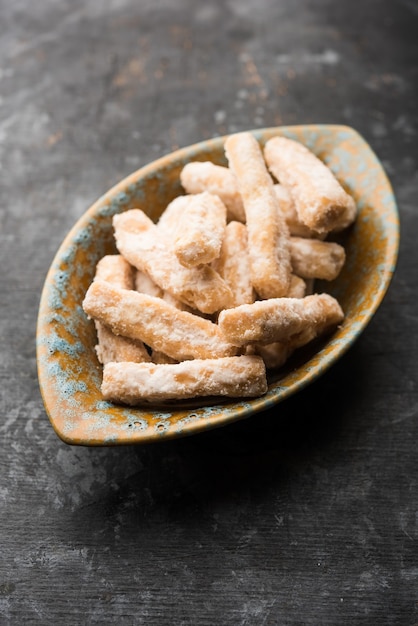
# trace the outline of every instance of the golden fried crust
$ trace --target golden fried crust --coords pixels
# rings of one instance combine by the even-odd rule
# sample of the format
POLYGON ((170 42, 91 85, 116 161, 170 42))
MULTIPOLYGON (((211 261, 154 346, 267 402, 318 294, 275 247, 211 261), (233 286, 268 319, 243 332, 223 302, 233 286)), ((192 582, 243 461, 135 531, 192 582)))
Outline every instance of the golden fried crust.
POLYGON ((219 256, 226 226, 226 208, 220 198, 207 192, 193 196, 191 201, 184 209, 180 217, 174 237, 174 251, 178 259, 183 266, 191 268, 204 263, 210 263, 219 256))
POLYGON ((195 194, 207 191, 219 197, 227 208, 227 216, 229 221, 236 220, 241 222, 245 222, 245 214, 241 196, 238 190, 235 178, 233 174, 228 168, 214 164, 210 162, 192 162, 185 165, 180 175, 182 185, 186 191, 191 194, 195 194))
POLYGON ((179 361, 196 358, 214 358, 235 355, 238 350, 224 338, 217 325, 205 319, 184 311, 179 310, 159 298, 129 290, 121 290, 101 281, 94 281, 90 287, 83 302, 83 308, 89 316, 109 326, 115 334, 141 340, 147 345, 179 361))
POLYGON ((255 356, 240 356, 226 358, 197 360, 174 364, 148 364, 110 363, 105 366, 102 387, 102 392, 106 400, 134 405, 150 402, 185 399, 200 396, 252 397, 264 394, 267 390, 265 367, 262 358, 255 356))
POLYGON ((195 268, 186 268, 180 263, 171 247, 168 239, 139 208, 115 216, 113 220, 117 247, 127 260, 138 269, 147 273, 158 286, 186 304, 205 313, 213 313, 230 305, 232 294, 229 288, 217 272, 207 265, 203 265, 195 268))
POLYGON ((256 343, 266 344, 278 341, 290 341, 292 337, 308 330, 316 336, 337 325, 343 320, 344 314, 338 302, 331 296, 327 294, 316 294, 302 298, 281 298, 265 300, 223 311, 219 315, 218 324, 227 341, 237 346, 256 343))
POLYGON ((354 221, 356 214, 356 207, 353 198, 346 193, 329 168, 310 151, 300 143, 284 137, 274 137, 266 143, 264 154, 269 168, 273 174, 289 191, 295 204, 299 219, 307 226, 316 231, 324 233, 337 229, 344 228, 354 221))
POLYGON ((344 248, 340 245, 336 243, 303 238, 291 237, 290 244, 292 269, 297 275, 307 279, 312 278, 316 278, 330 281, 335 279, 340 272, 344 264, 346 256, 344 248))
POLYGON ((291 269, 290 265, 289 234, 285 219, 279 207, 272 180, 267 171, 258 143, 251 133, 239 133, 228 138, 225 143, 226 154, 231 168, 237 179, 238 187, 242 197, 245 210, 248 235, 251 279, 254 288, 262 298, 280 297, 286 295, 289 285, 291 269))

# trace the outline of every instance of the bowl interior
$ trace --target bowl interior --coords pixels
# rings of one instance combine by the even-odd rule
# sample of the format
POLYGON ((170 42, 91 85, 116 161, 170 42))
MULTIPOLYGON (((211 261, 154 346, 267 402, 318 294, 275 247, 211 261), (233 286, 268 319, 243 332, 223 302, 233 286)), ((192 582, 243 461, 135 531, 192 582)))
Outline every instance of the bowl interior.
POLYGON ((40 304, 37 334, 37 354, 39 382, 46 410, 56 432, 67 444, 100 445, 147 442, 156 439, 186 435, 243 418, 273 405, 299 390, 319 376, 344 353, 367 324, 383 297, 389 284, 397 258, 399 231, 398 215, 391 187, 376 156, 357 132, 345 126, 312 125, 253 130, 261 145, 274 135, 284 135, 304 143, 329 165, 348 192, 354 196, 359 208, 358 220, 343 236, 348 260, 336 281, 322 285, 323 289, 336 297, 345 311, 345 320, 341 327, 325 341, 298 351, 284 368, 271 375, 268 392, 264 397, 242 401, 217 399, 162 406, 154 409, 130 408, 114 405, 103 400, 100 391, 102 369, 96 358, 94 347, 96 341, 94 325, 88 320, 81 307, 84 296, 94 276, 96 263, 103 255, 116 252, 113 236, 112 218, 115 213, 134 208, 141 208, 155 221, 171 200, 183 192, 179 180, 179 173, 186 162, 197 160, 226 165, 223 148, 224 138, 216 138, 174 152, 137 171, 110 190, 87 211, 68 234, 57 253, 46 278, 40 304))

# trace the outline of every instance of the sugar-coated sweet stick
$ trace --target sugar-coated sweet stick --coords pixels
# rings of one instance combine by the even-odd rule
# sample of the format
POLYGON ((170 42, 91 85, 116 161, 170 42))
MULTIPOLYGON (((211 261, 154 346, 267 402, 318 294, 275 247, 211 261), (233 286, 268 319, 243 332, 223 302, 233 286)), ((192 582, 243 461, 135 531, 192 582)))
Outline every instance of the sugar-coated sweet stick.
POLYGON ((245 225, 236 221, 230 221, 227 226, 221 249, 220 256, 213 263, 213 267, 221 276, 231 289, 233 296, 232 306, 253 302, 255 298, 254 290, 250 278, 249 259, 247 229, 245 225))
POLYGON ((99 260, 96 266, 95 280, 102 280, 108 282, 117 287, 124 289, 132 289, 134 284, 134 269, 126 259, 121 254, 116 254, 112 255, 106 255, 99 260))
POLYGON ((298 334, 292 336, 289 341, 283 341, 266 344, 255 344, 252 346, 254 353, 260 355, 263 359, 267 369, 272 369, 280 367, 286 362, 296 349, 305 345, 319 336, 325 331, 327 327, 319 324, 309 326, 298 334))
POLYGON ((163 299, 154 297, 131 290, 118 289, 103 281, 94 281, 87 292, 83 303, 83 307, 87 315, 109 326, 115 334, 141 340, 147 345, 179 361, 196 358, 216 358, 235 355, 238 350, 224 338, 217 325, 208 320, 184 311, 179 310, 167 303, 163 299))
MULTIPOLYGON (((229 221, 234 220, 245 223, 246 219, 242 200, 235 177, 231 170, 227 167, 216 165, 210 162, 196 162, 186 164, 181 173, 182 184, 187 193, 194 194, 206 191, 219 196, 227 208, 227 217, 229 221)), ((290 234, 303 237, 314 237, 319 236, 317 232, 309 228, 299 220, 293 200, 287 188, 280 184, 274 184, 274 190, 286 219, 290 234)))
POLYGON ((231 170, 226 167, 216 165, 210 162, 196 162, 187 163, 182 170, 180 176, 181 182, 187 193, 195 194, 207 191, 218 196, 227 208, 227 216, 229 220, 245 221, 245 214, 241 196, 238 190, 236 180, 231 170))
POLYGON ((255 354, 261 356, 267 369, 275 369, 283 366, 291 354, 294 350, 290 344, 285 342, 275 342, 267 344, 255 344, 255 354))
POLYGON ((323 325, 319 324, 307 326, 303 331, 294 335, 287 341, 283 341, 266 344, 255 344, 249 347, 253 348, 253 353, 260 355, 263 359, 267 369, 274 369, 283 366, 296 349, 302 347, 322 334, 330 328, 327 324, 323 325))
POLYGON ((246 304, 222 311, 218 319, 218 324, 227 341, 237 346, 256 343, 266 344, 278 341, 289 341, 298 334, 310 330, 318 335, 337 325, 343 320, 344 314, 338 302, 331 296, 327 294, 315 294, 301 298, 280 298, 258 301, 252 304, 246 304))
POLYGON ((200 359, 174 364, 149 364, 111 363, 105 366, 102 387, 103 397, 108 400, 133 405, 149 402, 157 402, 207 396, 250 397, 262 395, 267 391, 265 367, 262 359, 255 355, 213 359, 200 359))
MULTIPOLYGON (((295 349, 295 347, 291 341, 280 341, 266 344, 253 344, 249 347, 253 348, 254 352, 262 357, 267 369, 274 369, 282 366, 287 360, 295 349)), ((303 298, 306 294, 306 282, 298 276, 292 274, 287 298, 303 298)))
POLYGON ((162 299, 169 304, 177 309, 192 312, 196 314, 200 314, 201 315, 200 311, 193 309, 183 302, 179 300, 166 291, 164 291, 162 295, 162 299))
MULTIPOLYGON (((229 221, 234 220, 245 223, 246 219, 241 196, 238 189, 236 178, 229 168, 208 162, 196 162, 186 164, 181 173, 182 184, 187 193, 194 194, 206 191, 219 196, 227 208, 227 216, 229 221)), ((274 189, 289 228, 290 234, 303 237, 319 236, 317 232, 310 229, 299 220, 294 203, 289 192, 283 185, 275 184, 274 189)))
MULTIPOLYGON (((189 307, 172 296, 168 292, 164 292, 161 288, 157 286, 154 282, 146 273, 136 270, 135 279, 135 287, 138 292, 156 297, 162 298, 171 305, 183 310, 190 310, 189 307)), ((171 363, 176 362, 176 360, 163 353, 156 350, 151 350, 151 361, 154 363, 171 363)))
MULTIPOLYGON (((284 341, 265 344, 253 344, 249 347, 253 348, 254 352, 262 357, 267 369, 272 369, 280 367, 285 363, 294 350, 294 346, 289 341, 283 342, 284 341)), ((306 284, 304 280, 298 276, 292 274, 291 277, 290 285, 287 296, 289 298, 302 298, 305 296, 306 288, 306 284)))
POLYGON ((315 238, 321 238, 324 236, 311 229, 302 222, 299 219, 294 202, 288 189, 283 184, 274 184, 274 190, 281 210, 284 215, 289 231, 290 235, 302 237, 315 238))
POLYGON ((205 313, 213 313, 228 306, 232 299, 232 292, 217 272, 207 265, 194 268, 186 268, 180 263, 171 247, 168 239, 146 215, 140 209, 134 209, 114 216, 113 220, 117 247, 126 259, 138 269, 147 273, 157 285, 191 307, 196 308, 205 313))
POLYGON ((292 268, 295 274, 304 278, 316 278, 330 281, 335 279, 340 272, 344 264, 346 256, 344 248, 337 243, 296 237, 291 237, 290 242, 290 247, 292 268))
POLYGON ((132 339, 114 334, 109 327, 96 320, 95 321, 98 342, 95 349, 99 362, 103 364, 110 362, 127 362, 127 361, 140 363, 141 362, 148 362, 152 359, 142 341, 132 339))
MULTIPOLYGON (((95 348, 99 362, 103 364, 113 361, 126 361, 139 362, 150 361, 150 357, 144 345, 141 341, 115 335, 107 326, 96 320, 95 324, 98 342, 95 348)), ((102 280, 110 283, 118 288, 129 289, 133 288, 133 267, 120 255, 106 255, 97 264, 96 269, 95 280, 102 280)))
POLYGON ((185 209, 193 199, 194 195, 183 195, 175 198, 169 203, 161 215, 157 223, 157 228, 172 240, 174 234, 177 229, 178 224, 182 214, 185 209))
POLYGON ((285 297, 294 298, 303 298, 306 294, 306 284, 305 280, 298 276, 292 273, 288 292, 285 297))
POLYGON ((251 280, 254 288, 262 298, 271 298, 285 296, 288 290, 291 273, 288 229, 283 215, 280 210, 271 178, 267 171, 260 148, 257 141, 251 133, 240 133, 231 136, 226 140, 225 145, 226 154, 231 168, 237 179, 238 187, 242 197, 245 211, 248 236, 251 280))
POLYGON ((181 214, 174 237, 173 249, 178 259, 183 266, 190 268, 196 267, 202 264, 211 262, 219 256, 226 226, 226 209, 219 197, 208 192, 194 195, 181 214))
POLYGON ((174 297, 169 293, 164 291, 154 283, 154 282, 146 273, 136 269, 135 280, 135 287, 138 292, 157 297, 163 298, 165 301, 179 309, 191 311, 190 307, 174 297))
POLYGON ((319 232, 325 232, 346 227, 356 218, 356 208, 354 199, 346 193, 329 168, 313 154, 310 150, 300 143, 284 137, 275 137, 266 142, 264 154, 270 170, 279 181, 288 188, 294 201, 299 218, 308 227, 319 232))
POLYGON ((164 292, 150 277, 148 274, 140 270, 135 270, 135 278, 134 282, 136 291, 157 297, 162 297, 164 292))

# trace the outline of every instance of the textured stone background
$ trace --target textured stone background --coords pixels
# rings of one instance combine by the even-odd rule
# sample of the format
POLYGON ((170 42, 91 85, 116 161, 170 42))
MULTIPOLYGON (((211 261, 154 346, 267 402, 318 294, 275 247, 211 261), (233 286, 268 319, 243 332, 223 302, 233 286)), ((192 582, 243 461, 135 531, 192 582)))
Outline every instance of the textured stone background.
POLYGON ((223 2, 104 0, 0 0, 0 624, 106 624, 257 625, 418 624, 417 372, 418 264, 417 46, 418 8, 414 0, 369 0, 365 2, 322 0, 230 0, 223 2), (308 122, 343 123, 356 127, 378 153, 394 185, 402 220, 401 254, 397 272, 386 300, 363 336, 345 357, 316 384, 268 413, 211 433, 155 446, 105 449, 71 448, 60 442, 48 422, 38 390, 35 357, 35 326, 40 293, 47 269, 65 233, 93 201, 126 174, 175 148, 219 134, 257 127, 308 122))

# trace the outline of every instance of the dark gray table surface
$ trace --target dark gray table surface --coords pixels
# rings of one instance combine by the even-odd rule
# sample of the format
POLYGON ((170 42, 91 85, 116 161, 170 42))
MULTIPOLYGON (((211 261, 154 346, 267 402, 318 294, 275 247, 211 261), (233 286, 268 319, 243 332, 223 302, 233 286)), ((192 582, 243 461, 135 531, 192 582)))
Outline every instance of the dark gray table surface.
POLYGON ((418 406, 417 380, 418 262, 418 114, 418 4, 412 0, 337 1, 333 0, 231 0, 223 2, 104 0, 0 0, 0 381, 0 624, 30 624, 333 625, 418 624, 418 464, 416 451, 418 406), (67 446, 57 438, 46 416, 38 387, 35 354, 35 326, 41 289, 49 265, 66 232, 93 201, 124 176, 174 148, 216 135, 257 127, 312 122, 349 124, 367 139, 383 163, 396 191, 402 223, 401 249, 397 272, 382 306, 362 337, 339 363, 311 387, 268 412, 206 434, 145 447, 89 448, 67 446))

